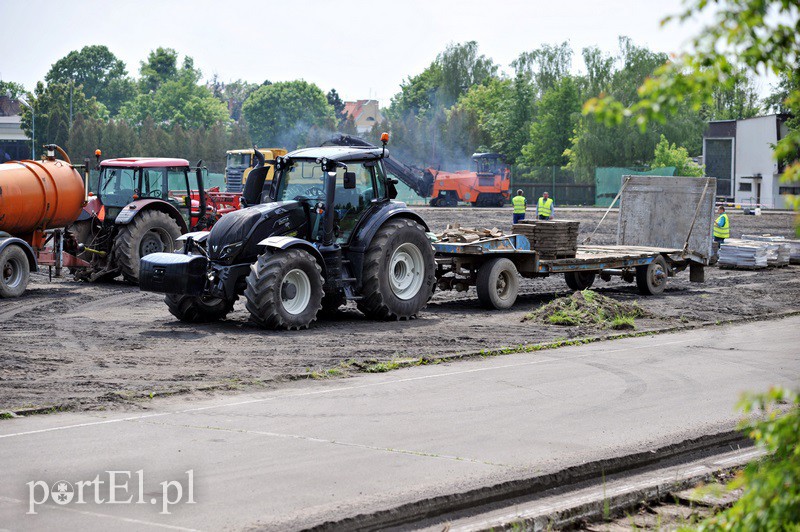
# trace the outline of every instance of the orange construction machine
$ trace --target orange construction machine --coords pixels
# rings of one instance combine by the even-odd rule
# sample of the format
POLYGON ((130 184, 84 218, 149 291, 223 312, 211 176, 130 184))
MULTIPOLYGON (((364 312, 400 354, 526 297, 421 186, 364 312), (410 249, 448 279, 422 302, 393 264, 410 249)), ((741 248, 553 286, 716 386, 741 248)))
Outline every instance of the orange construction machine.
POLYGON ((435 206, 456 206, 458 201, 468 202, 477 207, 486 207, 503 206, 509 198, 510 178, 510 170, 502 155, 497 153, 474 153, 472 158, 476 166, 475 171, 463 170, 455 172, 445 172, 430 168, 425 169, 425 174, 432 178, 432 187, 430 205, 435 206))

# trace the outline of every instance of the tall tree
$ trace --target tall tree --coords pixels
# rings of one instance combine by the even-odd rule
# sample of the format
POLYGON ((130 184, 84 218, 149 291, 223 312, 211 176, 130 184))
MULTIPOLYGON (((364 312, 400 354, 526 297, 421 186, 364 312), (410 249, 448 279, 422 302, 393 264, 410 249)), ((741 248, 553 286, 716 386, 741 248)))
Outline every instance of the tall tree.
POLYGON ((12 81, 4 81, 0 80, 0 96, 7 96, 13 99, 15 99, 25 94, 25 90, 23 85, 12 81))
POLYGON ((570 140, 574 133, 574 129, 578 122, 582 103, 576 82, 571 76, 565 76, 544 93, 541 99, 537 104, 537 119, 530 125, 530 141, 522 147, 522 163, 532 166, 565 166, 569 160, 563 153, 571 145, 570 140))
POLYGON ((244 104, 243 111, 248 123, 253 140, 261 146, 283 146, 291 148, 304 144, 309 130, 313 126, 323 127, 332 132, 335 127, 334 109, 327 101, 325 93, 316 85, 302 80, 297 80, 262 86, 253 93, 244 104))
POLYGON ((87 98, 95 97, 97 101, 104 104, 112 115, 116 114, 123 103, 134 97, 136 90, 133 80, 128 77, 124 62, 119 59, 104 45, 84 46, 80 51, 72 51, 52 65, 45 77, 47 83, 59 83, 73 87, 80 85, 87 98))
POLYGON ((566 41, 560 44, 554 45, 545 44, 536 50, 522 53, 512 64, 517 74, 533 81, 536 87, 539 96, 556 85, 560 80, 569 75, 571 66, 573 52, 568 42, 566 41))

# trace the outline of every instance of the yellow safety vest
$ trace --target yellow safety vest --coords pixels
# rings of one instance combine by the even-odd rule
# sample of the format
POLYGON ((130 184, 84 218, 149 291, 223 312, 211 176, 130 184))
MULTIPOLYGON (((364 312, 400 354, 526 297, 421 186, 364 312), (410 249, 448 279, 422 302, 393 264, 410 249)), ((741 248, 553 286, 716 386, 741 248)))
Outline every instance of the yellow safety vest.
POLYGON ((512 198, 513 210, 513 214, 524 214, 526 211, 526 200, 524 196, 518 195, 512 198))
POLYGON ((714 237, 726 239, 730 237, 730 226, 729 219, 727 214, 721 214, 716 220, 713 229, 713 235, 714 237), (723 220, 723 225, 721 228, 719 225, 720 220, 723 220))
POLYGON ((538 201, 538 210, 537 214, 540 216, 550 217, 552 213, 553 198, 548 198, 545 202, 543 197, 540 197, 538 201))

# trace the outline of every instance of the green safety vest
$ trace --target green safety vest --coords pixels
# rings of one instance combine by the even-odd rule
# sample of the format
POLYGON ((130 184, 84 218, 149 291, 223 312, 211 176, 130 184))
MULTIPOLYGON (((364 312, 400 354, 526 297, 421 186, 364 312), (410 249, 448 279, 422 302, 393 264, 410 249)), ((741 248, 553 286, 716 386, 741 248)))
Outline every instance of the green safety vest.
POLYGON ((537 214, 540 216, 544 216, 549 217, 552 215, 552 211, 553 199, 549 197, 545 202, 543 197, 540 197, 538 201, 538 210, 537 214))
POLYGON ((716 220, 713 229, 713 236, 716 237, 726 239, 730 237, 730 226, 729 219, 727 214, 721 214, 716 220), (720 220, 723 220, 723 226, 721 227, 718 225, 720 220))
POLYGON ((526 211, 526 200, 524 196, 518 195, 512 198, 513 210, 513 214, 524 214, 526 211))

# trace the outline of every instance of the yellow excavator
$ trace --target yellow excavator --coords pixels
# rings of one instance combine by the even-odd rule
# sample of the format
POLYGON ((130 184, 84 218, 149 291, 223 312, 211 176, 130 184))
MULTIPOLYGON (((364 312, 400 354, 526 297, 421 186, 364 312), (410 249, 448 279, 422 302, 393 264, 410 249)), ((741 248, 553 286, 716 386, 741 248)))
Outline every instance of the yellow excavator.
MULTIPOLYGON (((248 176, 256 162, 254 157, 255 153, 254 148, 247 149, 229 150, 226 153, 226 166, 225 170, 226 192, 241 193, 248 176)), ((264 157, 264 159, 268 161, 287 154, 287 150, 279 148, 259 148, 258 150, 264 157)), ((271 182, 274 174, 274 169, 268 164, 269 168, 265 183, 271 182)))

